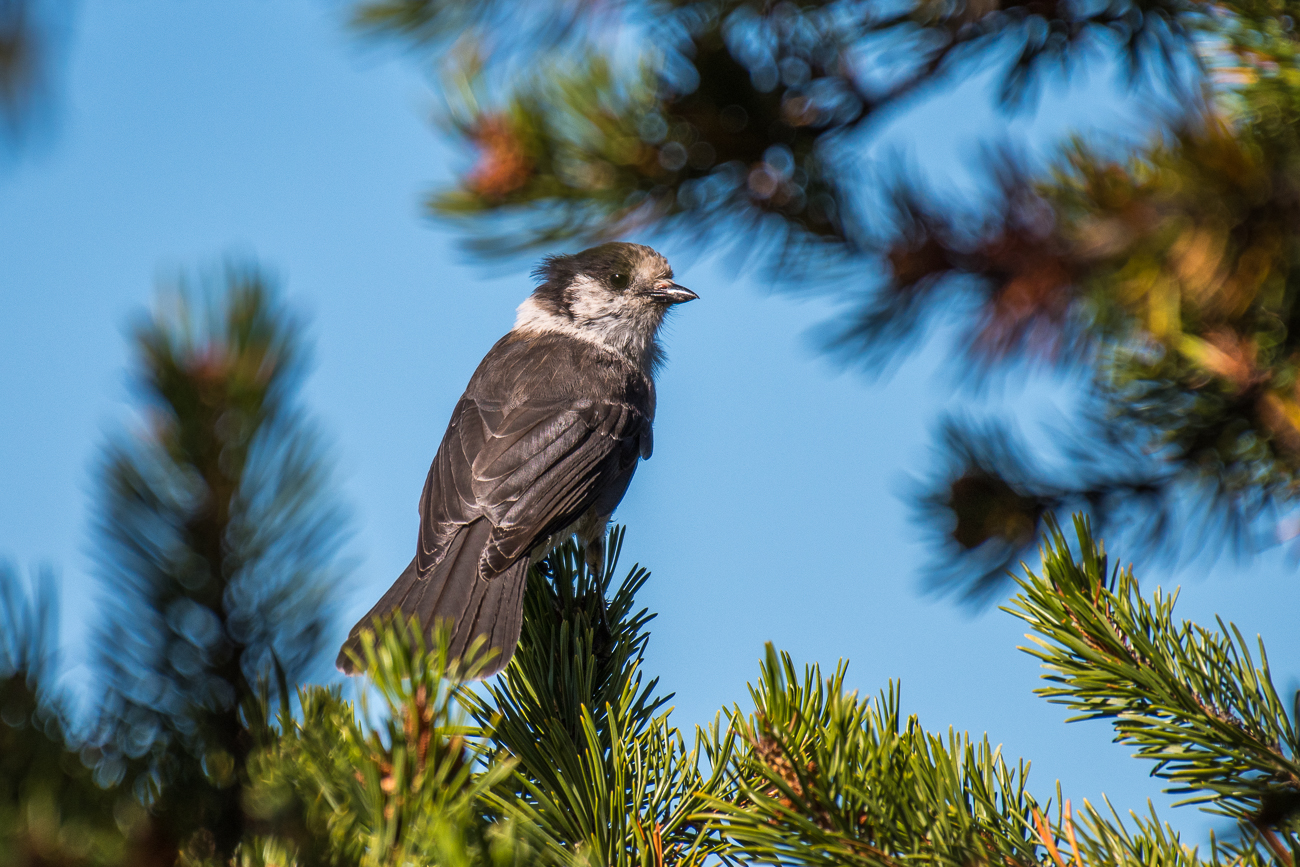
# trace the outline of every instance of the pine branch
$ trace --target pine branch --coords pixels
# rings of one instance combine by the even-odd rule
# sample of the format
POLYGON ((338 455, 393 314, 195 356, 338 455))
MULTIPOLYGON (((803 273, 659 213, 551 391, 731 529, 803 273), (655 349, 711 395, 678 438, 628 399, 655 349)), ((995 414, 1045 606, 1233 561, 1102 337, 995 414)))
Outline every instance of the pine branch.
POLYGON ((1131 569, 1109 571, 1108 560, 1084 519, 1075 519, 1080 554, 1075 558, 1058 526, 1050 525, 1050 543, 1044 547, 1042 577, 1028 571, 1008 610, 1031 624, 1034 646, 1022 649, 1043 661, 1049 685, 1036 692, 1079 713, 1074 719, 1110 719, 1120 741, 1137 747, 1135 755, 1155 762, 1153 773, 1173 783, 1170 791, 1191 796, 1179 803, 1196 803, 1237 820, 1280 858, 1296 846, 1295 819, 1300 802, 1300 771, 1295 724, 1272 681, 1262 640, 1257 642, 1258 662, 1238 628, 1219 619, 1217 632, 1173 617, 1176 595, 1157 590, 1149 601, 1141 597, 1131 569))
POLYGON ((968 864, 1037 865, 1039 840, 1032 820, 1037 804, 1025 788, 1027 765, 1010 768, 986 738, 979 742, 949 730, 946 736, 925 732, 915 717, 902 718, 898 688, 892 685, 872 703, 844 691, 845 663, 824 679, 818 666, 806 667, 801 678, 788 654, 779 654, 769 645, 759 684, 750 688, 756 709, 748 718, 737 708, 727 714, 729 728, 739 732, 746 748, 732 759, 738 789, 728 798, 708 797, 709 810, 703 815, 726 841, 725 855, 739 862, 799 865, 865 865, 893 867, 910 864, 968 864))
POLYGON ((521 639, 516 653, 503 675, 478 694, 466 692, 463 697, 487 733, 485 748, 493 762, 505 756, 517 764, 514 773, 493 799, 502 810, 513 810, 542 834, 553 862, 599 865, 694 864, 710 846, 693 817, 706 793, 717 791, 723 783, 727 746, 721 743, 712 747, 712 775, 699 770, 705 748, 699 737, 691 748, 663 707, 670 697, 655 695, 658 679, 642 680, 643 653, 649 636, 644 627, 654 616, 635 606, 635 594, 648 578, 648 571, 634 566, 610 595, 624 533, 619 527, 611 530, 601 577, 588 572, 584 550, 570 539, 530 572, 521 639))
POLYGON ((510 761, 478 763, 471 739, 484 733, 466 719, 456 700, 457 682, 448 677, 447 635, 441 633, 434 647, 427 647, 417 621, 382 623, 363 639, 367 676, 382 705, 376 714, 363 699, 359 712, 334 688, 311 687, 300 690, 301 721, 285 708, 279 719, 284 735, 255 762, 259 797, 253 801, 278 818, 270 822, 271 839, 287 840, 285 816, 300 815, 304 828, 294 845, 296 863, 354 864, 369 867, 423 863, 503 866, 532 863, 529 847, 511 814, 490 809, 489 794, 513 770, 510 761), (373 728, 361 721, 378 718, 373 728))
MULTIPOLYGON (((1189 847, 1182 843, 1178 833, 1158 820, 1152 807, 1149 817, 1129 814, 1133 829, 1128 828, 1108 801, 1106 805, 1109 815, 1104 815, 1086 800, 1079 819, 1078 834, 1069 833, 1071 857, 1086 865, 1110 865, 1114 867, 1201 867, 1205 865, 1235 864, 1241 867, 1261 867, 1268 862, 1255 851, 1236 853, 1222 848, 1212 839, 1209 861, 1200 857, 1198 847, 1189 847)), ((1069 816, 1069 805, 1066 801, 1065 825, 1071 829, 1075 827, 1069 816)))

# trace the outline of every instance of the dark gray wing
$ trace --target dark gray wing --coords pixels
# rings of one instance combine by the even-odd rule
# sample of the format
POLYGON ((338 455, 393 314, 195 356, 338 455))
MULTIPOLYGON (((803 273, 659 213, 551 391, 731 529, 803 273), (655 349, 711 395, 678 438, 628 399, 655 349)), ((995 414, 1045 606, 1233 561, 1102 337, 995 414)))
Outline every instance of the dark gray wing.
POLYGON ((617 504, 649 439, 650 423, 638 409, 624 402, 588 402, 576 406, 537 402, 508 407, 485 405, 470 397, 462 398, 431 468, 420 504, 421 524, 416 570, 423 575, 445 556, 461 527, 483 517, 494 527, 483 553, 481 576, 490 580, 524 555, 538 542, 574 523, 598 502, 612 499, 610 510, 617 504))

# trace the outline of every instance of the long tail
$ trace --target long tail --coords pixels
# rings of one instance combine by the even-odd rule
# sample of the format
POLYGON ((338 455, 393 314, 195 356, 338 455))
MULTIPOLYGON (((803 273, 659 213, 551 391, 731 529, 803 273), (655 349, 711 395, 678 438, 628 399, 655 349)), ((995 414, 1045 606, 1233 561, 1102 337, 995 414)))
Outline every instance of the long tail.
POLYGON ((487 580, 478 577, 478 563, 492 529, 487 519, 479 519, 461 529, 451 544, 446 554, 424 579, 419 576, 414 559, 380 600, 351 630, 336 660, 336 666, 347 675, 358 673, 354 657, 361 658, 361 630, 374 628, 375 617, 385 621, 399 610, 404 618, 416 614, 428 641, 439 623, 450 622, 452 630, 449 658, 464 661, 470 644, 476 636, 485 636, 484 652, 496 651, 477 676, 484 679, 501 671, 512 656, 520 634, 522 615, 522 598, 527 576, 528 558, 522 558, 503 573, 487 580))

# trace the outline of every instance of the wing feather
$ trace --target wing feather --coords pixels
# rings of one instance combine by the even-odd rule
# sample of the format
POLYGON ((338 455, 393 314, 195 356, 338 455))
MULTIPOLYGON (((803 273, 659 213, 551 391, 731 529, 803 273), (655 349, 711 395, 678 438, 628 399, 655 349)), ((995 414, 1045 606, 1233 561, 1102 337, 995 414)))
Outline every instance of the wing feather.
POLYGON ((495 528, 490 541, 497 567, 526 553, 535 543, 581 518, 606 485, 625 472, 641 451, 640 441, 649 422, 627 405, 592 403, 584 407, 533 403, 502 412, 490 407, 483 411, 472 398, 463 398, 456 410, 457 424, 449 429, 430 474, 421 505, 421 528, 418 567, 421 575, 448 554, 447 547, 461 525, 486 516, 495 528), (462 442, 466 435, 482 446, 472 458, 462 442))

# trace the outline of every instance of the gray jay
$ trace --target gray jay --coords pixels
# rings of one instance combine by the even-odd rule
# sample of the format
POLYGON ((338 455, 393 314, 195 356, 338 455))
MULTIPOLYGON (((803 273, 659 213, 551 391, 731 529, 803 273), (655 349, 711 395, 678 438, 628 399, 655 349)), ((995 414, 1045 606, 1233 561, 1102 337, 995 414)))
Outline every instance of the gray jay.
POLYGON ((456 406, 428 474, 419 505, 420 525, 415 558, 378 602, 352 629, 335 663, 344 673, 353 674, 362 630, 399 610, 404 618, 416 614, 427 635, 441 622, 451 630, 450 659, 463 659, 474 637, 485 637, 484 650, 496 650, 478 676, 492 676, 507 665, 520 635, 523 595, 528 569, 573 533, 588 546, 588 563, 599 570, 606 524, 627 489, 639 460, 651 457, 655 396, 654 375, 663 357, 656 335, 669 307, 699 297, 675 282, 668 261, 650 247, 627 243, 608 243, 576 254, 550 257, 533 274, 541 283, 519 307, 515 326, 485 355, 456 406))

